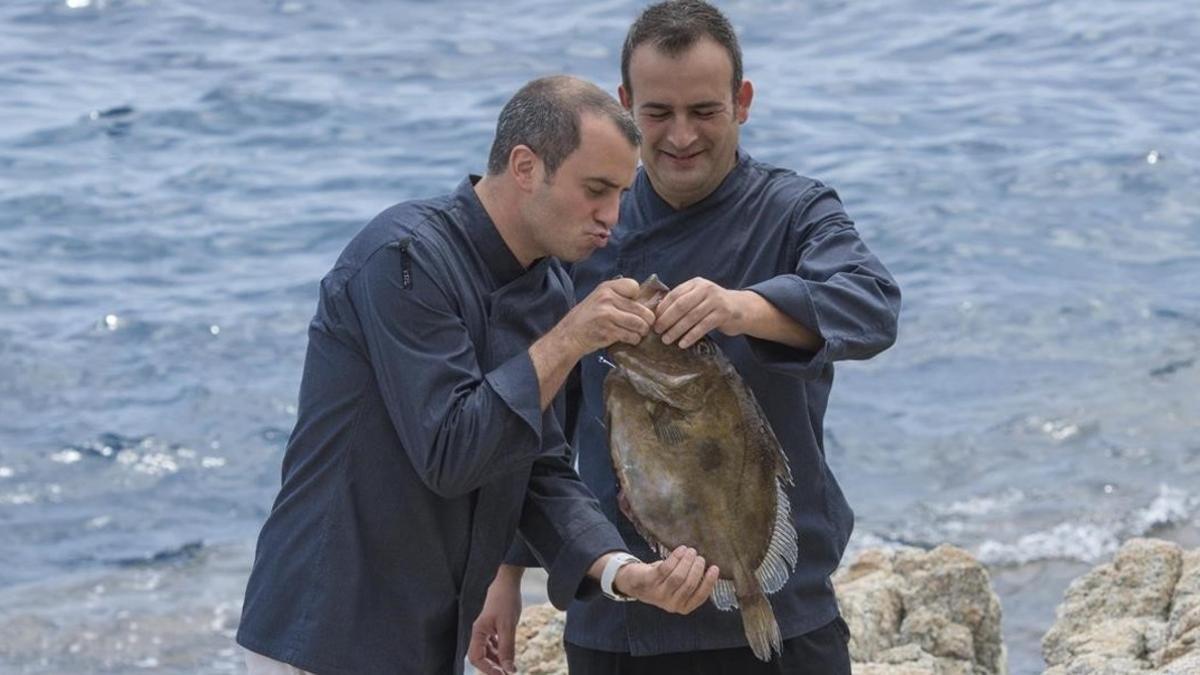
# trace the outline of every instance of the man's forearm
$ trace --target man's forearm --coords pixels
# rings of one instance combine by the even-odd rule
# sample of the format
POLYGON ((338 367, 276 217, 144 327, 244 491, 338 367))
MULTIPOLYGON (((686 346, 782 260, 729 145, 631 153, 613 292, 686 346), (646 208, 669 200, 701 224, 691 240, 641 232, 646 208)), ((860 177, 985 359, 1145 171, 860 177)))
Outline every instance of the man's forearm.
POLYGON ((507 583, 515 585, 519 585, 523 577, 525 568, 519 565, 501 564, 498 570, 493 583, 507 583))
POLYGON ((825 342, 821 336, 794 320, 757 292, 744 290, 737 292, 739 315, 737 319, 738 333, 814 352, 819 351, 825 342))
POLYGON ((580 352, 577 345, 556 328, 551 330, 531 345, 528 351, 538 380, 541 409, 546 409, 562 387, 574 366, 584 354, 580 352))

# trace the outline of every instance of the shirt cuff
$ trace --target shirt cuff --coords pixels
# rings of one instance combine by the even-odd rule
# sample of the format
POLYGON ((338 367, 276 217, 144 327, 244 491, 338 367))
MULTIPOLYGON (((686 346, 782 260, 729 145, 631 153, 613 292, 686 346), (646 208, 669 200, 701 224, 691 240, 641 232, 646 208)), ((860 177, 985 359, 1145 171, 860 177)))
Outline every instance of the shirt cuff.
POLYGON ((532 568, 541 567, 541 564, 523 538, 518 534, 513 540, 504 559, 504 564, 528 568, 532 568))
POLYGON ((485 379, 497 395, 535 434, 538 442, 531 446, 537 450, 534 454, 540 454, 543 416, 540 403, 540 390, 535 369, 527 351, 522 351, 485 375, 485 379))
POLYGON ((587 575, 588 570, 597 559, 608 552, 628 550, 613 524, 605 521, 582 531, 565 545, 548 571, 547 591, 549 599, 554 606, 565 611, 572 600, 589 600, 600 595, 599 583, 587 575))
POLYGON ((784 274, 769 279, 744 289, 757 293, 790 318, 823 338, 822 348, 814 352, 751 336, 745 336, 755 358, 769 368, 804 379, 816 379, 832 361, 837 340, 823 334, 819 315, 805 281, 796 275, 784 274))

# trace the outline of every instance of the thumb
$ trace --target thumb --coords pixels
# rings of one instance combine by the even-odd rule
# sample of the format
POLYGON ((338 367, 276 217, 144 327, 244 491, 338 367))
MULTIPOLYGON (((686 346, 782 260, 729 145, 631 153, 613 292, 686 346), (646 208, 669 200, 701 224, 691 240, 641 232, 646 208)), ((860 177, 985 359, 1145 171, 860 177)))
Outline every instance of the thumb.
POLYGON ((606 283, 613 291, 624 297, 632 299, 636 299, 638 295, 640 287, 637 281, 631 278, 625 277, 611 280, 606 283))

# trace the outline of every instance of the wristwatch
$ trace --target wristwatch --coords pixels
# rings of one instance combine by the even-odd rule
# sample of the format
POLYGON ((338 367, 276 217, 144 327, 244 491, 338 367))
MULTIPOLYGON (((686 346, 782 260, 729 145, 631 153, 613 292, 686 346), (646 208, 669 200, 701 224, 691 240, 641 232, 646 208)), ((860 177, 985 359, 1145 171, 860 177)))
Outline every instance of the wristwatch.
POLYGON ((609 558, 601 574, 600 584, 603 595, 613 601, 626 602, 635 600, 635 598, 618 593, 612 586, 619 568, 631 563, 638 563, 642 562, 633 555, 623 552, 617 552, 609 558))

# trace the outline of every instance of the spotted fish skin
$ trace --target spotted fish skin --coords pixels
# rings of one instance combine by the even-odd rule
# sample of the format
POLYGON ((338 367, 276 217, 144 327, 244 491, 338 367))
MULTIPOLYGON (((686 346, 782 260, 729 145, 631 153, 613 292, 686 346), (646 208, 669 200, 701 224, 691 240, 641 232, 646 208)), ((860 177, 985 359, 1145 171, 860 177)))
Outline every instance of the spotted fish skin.
MULTIPOLYGON (((631 521, 651 546, 664 553, 680 545, 690 546, 722 571, 712 601, 720 609, 740 608, 747 640, 757 657, 767 662, 782 648, 779 629, 766 595, 783 587, 797 560, 797 546, 786 489, 792 482, 787 460, 756 399, 719 347, 707 337, 686 350, 664 343, 653 331, 637 345, 617 344, 608 349, 615 368, 605 377, 604 390, 611 456, 631 521)), ((653 275, 641 285, 638 301, 653 309, 669 289, 653 275)))

